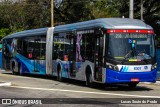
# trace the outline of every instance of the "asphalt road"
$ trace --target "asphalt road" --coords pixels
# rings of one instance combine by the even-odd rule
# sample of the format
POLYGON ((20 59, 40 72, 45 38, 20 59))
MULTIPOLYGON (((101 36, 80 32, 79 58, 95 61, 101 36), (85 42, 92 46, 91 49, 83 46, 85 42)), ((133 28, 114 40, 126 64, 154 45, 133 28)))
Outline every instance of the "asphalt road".
MULTIPOLYGON (((43 106, 65 106, 63 107, 70 106, 92 106, 102 106, 106 105, 106 104, 110 106, 135 106, 135 104, 122 104, 121 105, 122 101, 127 99, 131 100, 136 100, 134 99, 140 98, 140 100, 142 100, 146 98, 160 98, 160 85, 140 83, 135 89, 129 89, 127 86, 123 85, 110 85, 106 86, 99 84, 98 83, 96 88, 92 88, 86 87, 84 82, 72 80, 67 80, 66 78, 64 82, 55 81, 57 80, 53 77, 34 75, 27 75, 21 76, 17 75, 13 75, 9 72, 8 72, 1 70, 0 73, 0 82, 11 82, 11 86, 1 86, 0 89, 0 98, 9 98, 13 99, 17 98, 32 98, 30 99, 34 98, 36 99, 41 98, 45 98, 44 101, 46 103, 55 103, 51 105, 46 104, 44 105, 43 106), (114 103, 116 104, 110 104, 111 103, 115 102, 114 103), (116 103, 116 101, 121 103, 116 103), (76 104, 71 104, 74 102, 76 104)), ((136 106, 146 106, 150 107, 151 106, 150 102, 149 104, 136 104, 136 106)), ((35 105, 32 104, 28 106, 41 106, 43 105, 35 105)), ((155 104, 152 106, 159 106, 159 104, 155 104)), ((14 104, 11 106, 16 106, 18 104, 14 104)), ((11 105, 2 105, 6 107, 11 105)), ((23 106, 22 105, 18 105, 19 106, 23 106)))

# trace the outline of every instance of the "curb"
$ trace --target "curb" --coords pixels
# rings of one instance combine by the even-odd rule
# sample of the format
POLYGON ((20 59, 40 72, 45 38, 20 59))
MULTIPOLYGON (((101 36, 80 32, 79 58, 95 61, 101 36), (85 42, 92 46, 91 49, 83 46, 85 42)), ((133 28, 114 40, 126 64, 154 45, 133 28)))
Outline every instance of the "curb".
POLYGON ((3 86, 11 86, 11 82, 0 82, 0 87, 3 86))
POLYGON ((155 83, 145 82, 140 82, 146 84, 147 84, 160 85, 160 81, 156 81, 155 83))
POLYGON ((160 85, 160 81, 155 81, 157 82, 153 84, 160 85))

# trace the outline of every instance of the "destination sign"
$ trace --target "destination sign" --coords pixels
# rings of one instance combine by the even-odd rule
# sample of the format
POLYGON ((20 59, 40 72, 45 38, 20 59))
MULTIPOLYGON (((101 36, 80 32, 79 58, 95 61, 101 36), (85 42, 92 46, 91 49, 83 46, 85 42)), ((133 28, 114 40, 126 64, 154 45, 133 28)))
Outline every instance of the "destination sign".
POLYGON ((115 38, 148 38, 149 35, 145 34, 113 34, 115 38))

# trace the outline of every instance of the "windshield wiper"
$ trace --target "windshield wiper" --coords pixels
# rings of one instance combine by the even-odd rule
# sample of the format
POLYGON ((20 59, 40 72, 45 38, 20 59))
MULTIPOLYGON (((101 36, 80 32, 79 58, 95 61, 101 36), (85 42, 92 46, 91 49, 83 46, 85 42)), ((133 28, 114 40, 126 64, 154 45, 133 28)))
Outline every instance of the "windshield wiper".
POLYGON ((124 58, 121 63, 123 64, 128 57, 129 59, 130 54, 134 51, 132 50, 130 50, 124 57, 124 58))

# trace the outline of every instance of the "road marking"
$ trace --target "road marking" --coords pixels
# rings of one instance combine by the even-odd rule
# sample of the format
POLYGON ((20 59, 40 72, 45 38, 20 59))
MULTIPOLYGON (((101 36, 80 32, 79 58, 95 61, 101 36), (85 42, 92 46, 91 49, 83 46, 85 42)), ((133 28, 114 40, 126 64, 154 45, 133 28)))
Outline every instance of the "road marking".
POLYGON ((11 86, 11 82, 0 82, 0 87, 3 86, 11 86))
POLYGON ((125 96, 132 97, 147 98, 160 98, 160 96, 146 96, 136 95, 122 94, 111 93, 97 92, 82 91, 72 90, 55 89, 41 88, 30 87, 27 87, 15 86, 6 86, 8 87, 19 88, 24 89, 39 90, 52 91, 67 92, 77 93, 92 94, 106 95, 119 96, 125 96))

